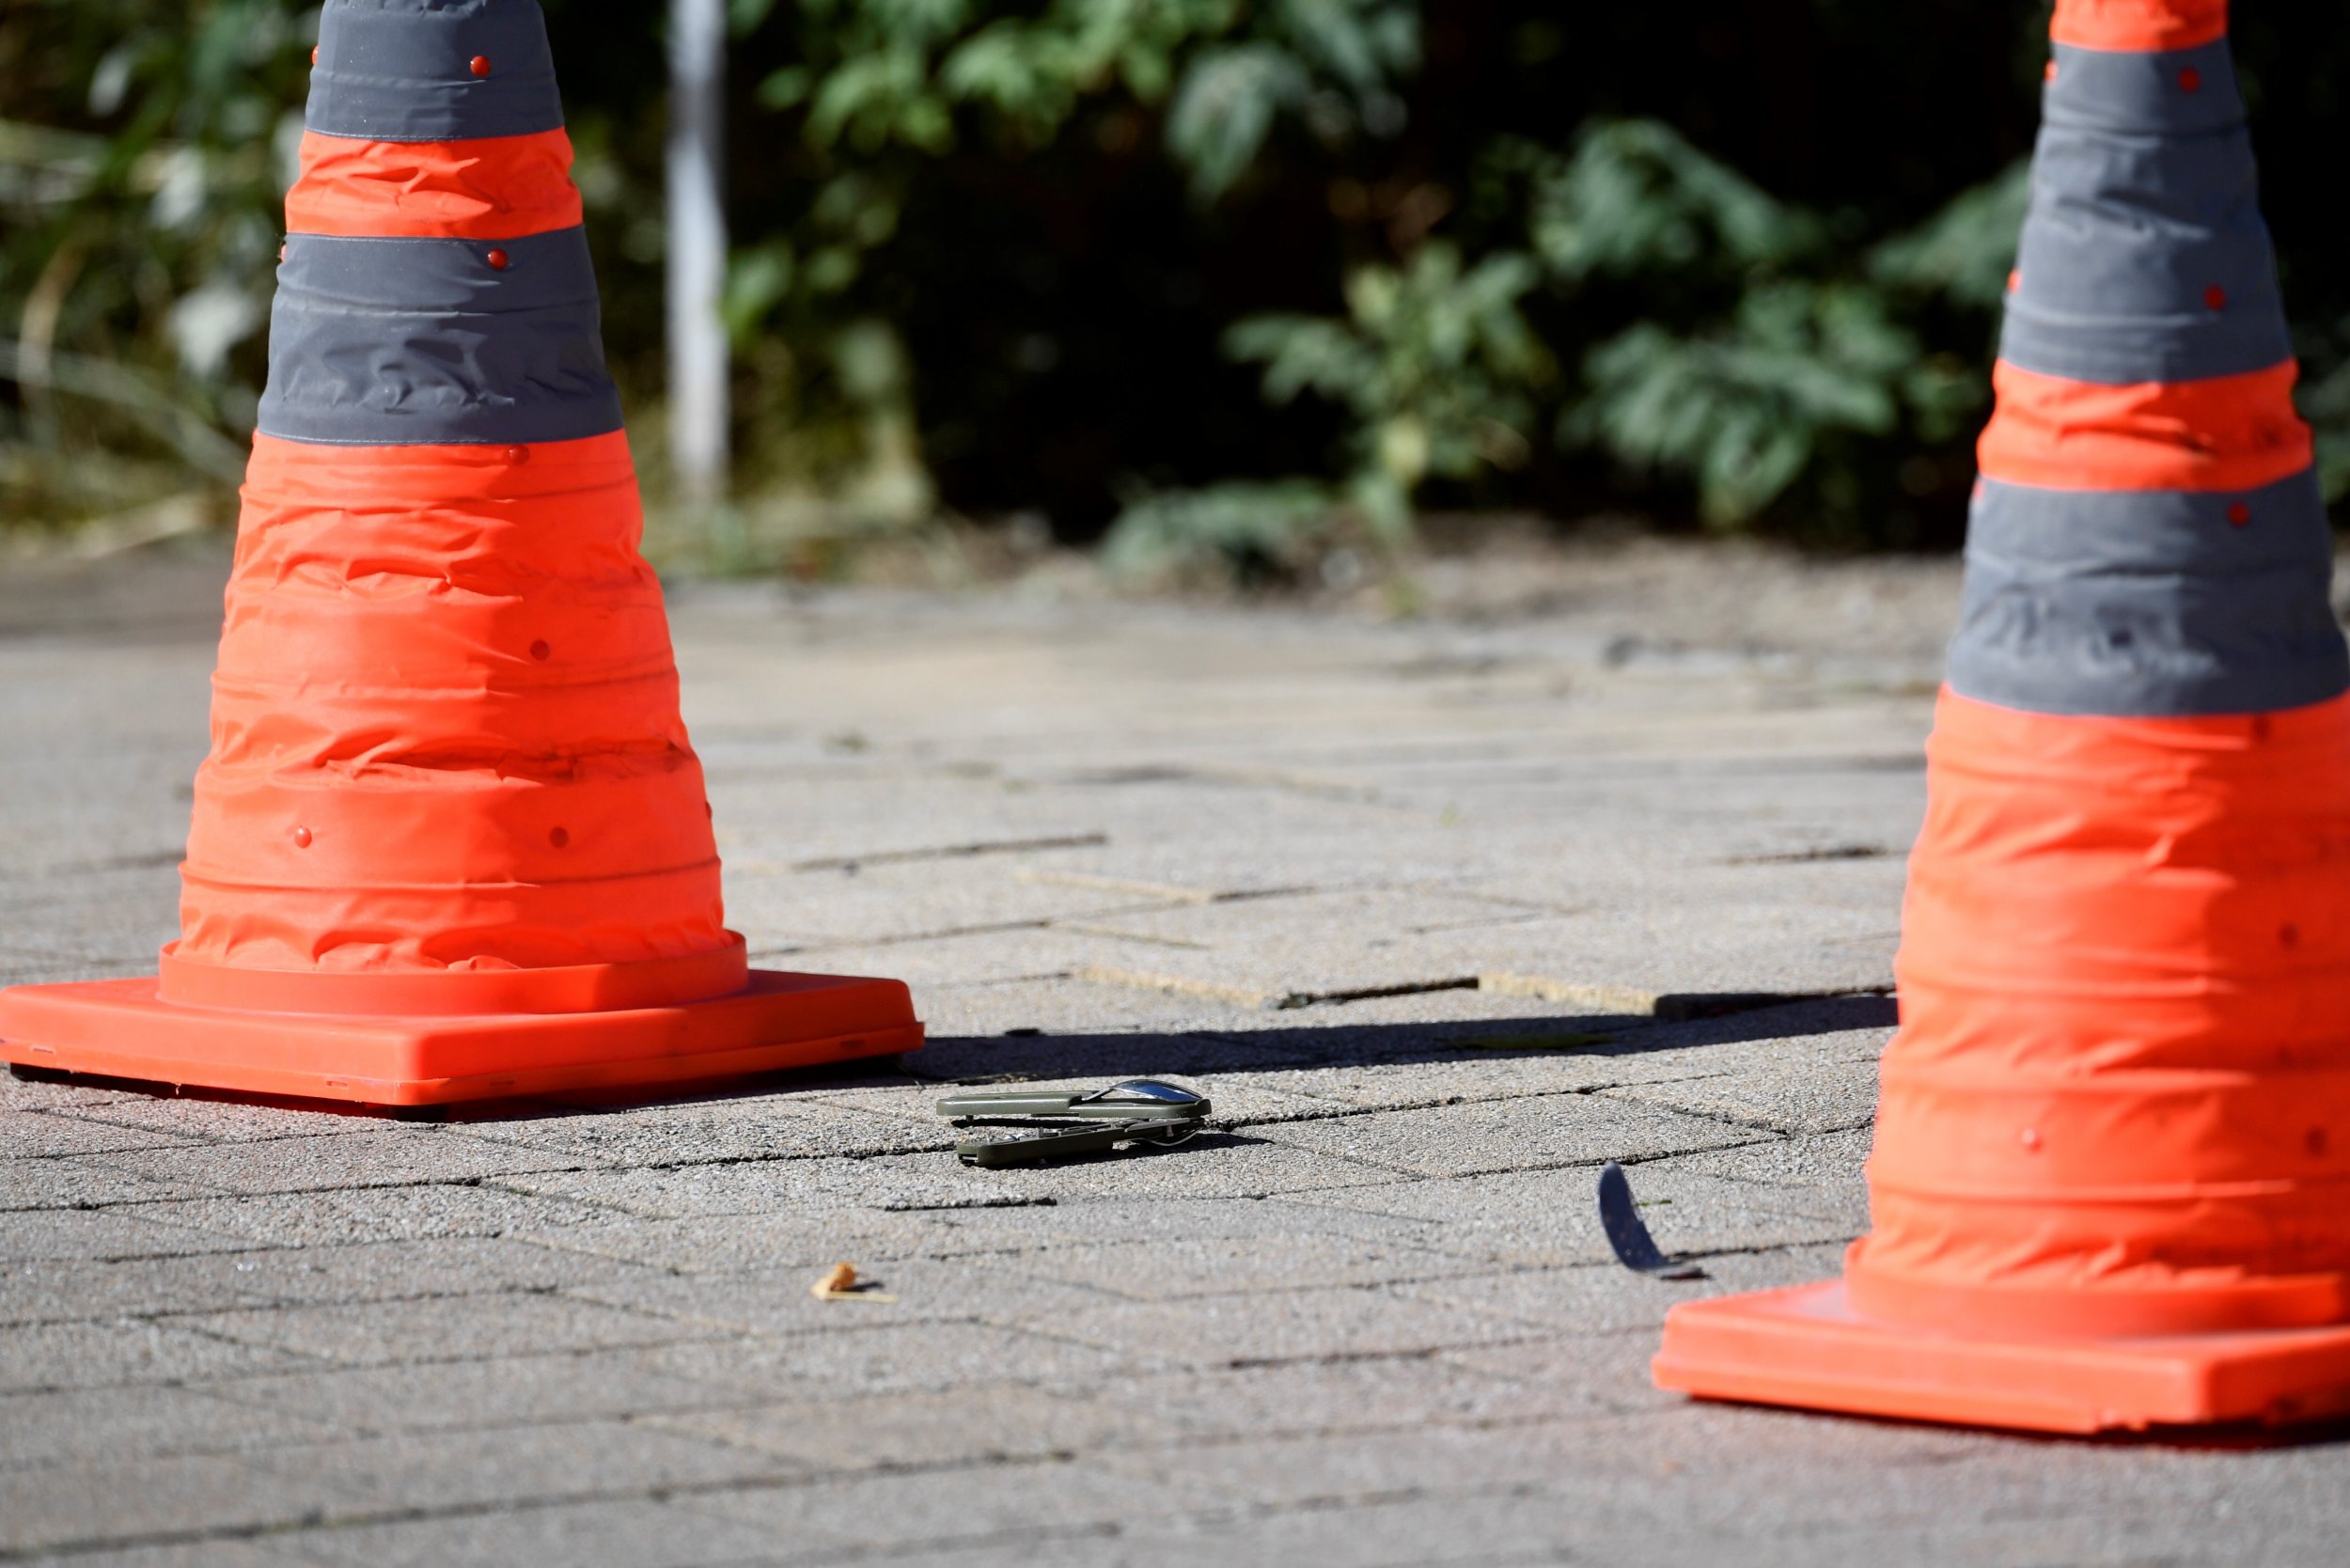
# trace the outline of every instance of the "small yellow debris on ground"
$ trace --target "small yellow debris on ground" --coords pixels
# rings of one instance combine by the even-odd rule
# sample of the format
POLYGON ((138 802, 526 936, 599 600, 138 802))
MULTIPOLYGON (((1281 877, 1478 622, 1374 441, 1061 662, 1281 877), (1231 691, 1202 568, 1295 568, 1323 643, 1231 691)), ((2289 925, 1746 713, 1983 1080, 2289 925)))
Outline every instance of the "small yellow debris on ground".
POLYGON ((836 1264, 811 1287, 811 1294, 820 1300, 838 1300, 850 1299, 879 1303, 895 1302, 895 1296, 871 1290, 870 1282, 863 1282, 853 1263, 842 1262, 836 1264))

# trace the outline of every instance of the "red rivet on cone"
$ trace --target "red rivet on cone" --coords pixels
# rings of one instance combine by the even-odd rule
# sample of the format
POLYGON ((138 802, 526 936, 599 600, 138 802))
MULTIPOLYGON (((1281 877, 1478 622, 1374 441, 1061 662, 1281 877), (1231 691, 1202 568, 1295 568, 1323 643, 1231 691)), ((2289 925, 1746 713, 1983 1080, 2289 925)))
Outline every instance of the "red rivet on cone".
POLYGON ((152 978, 0 990, 0 1058, 67 1073, 398 1105, 706 1080, 918 1048, 923 1033, 901 981, 755 971, 723 918, 719 862, 699 765, 683 725, 660 584, 637 551, 643 518, 616 391, 603 375, 592 273, 540 15, 533 0, 326 0, 320 41, 346 69, 313 74, 279 290, 213 690, 212 752, 198 771, 182 882, 181 930, 152 978), (434 93, 429 62, 493 12, 503 68, 457 98, 434 93), (525 243, 541 297, 509 303, 467 276, 525 243), (421 115, 441 139, 386 142, 382 129, 421 115), (305 254, 332 250, 336 283, 318 291, 305 254), (411 592, 419 572, 462 591, 411 592), (519 626, 534 631, 528 664, 514 656, 519 626), (556 646, 593 654, 553 662, 556 646))
POLYGON ((2270 243, 2255 221, 2248 129, 2210 119, 2216 104, 2132 89, 2149 77, 2191 86, 2225 57, 2226 0, 2057 0, 2055 46, 2143 60, 2073 75, 2060 155, 2041 160, 2004 326, 1970 526, 1966 600, 1927 751, 1927 817, 1911 856, 1899 958, 1900 1029, 1883 1056, 1870 1183, 1872 1226, 1836 1280, 1675 1305, 1652 1370, 1659 1385, 1702 1397, 1926 1420, 2062 1432, 2301 1422, 2350 1413, 2350 1208, 2311 1130, 2350 1115, 2350 658, 2327 604, 2332 543, 2276 296, 2270 243), (2248 571, 2247 543, 2207 525, 2216 508, 2238 527, 2261 517, 2259 571, 2248 571), (2207 259, 2245 285, 2236 309, 2219 287, 2186 282, 2207 259))

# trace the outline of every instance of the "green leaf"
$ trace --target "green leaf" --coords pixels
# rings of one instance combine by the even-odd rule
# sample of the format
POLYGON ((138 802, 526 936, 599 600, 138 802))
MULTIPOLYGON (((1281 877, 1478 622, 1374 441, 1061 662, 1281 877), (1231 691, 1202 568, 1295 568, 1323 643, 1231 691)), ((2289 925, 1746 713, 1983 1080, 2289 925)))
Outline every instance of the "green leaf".
POLYGON ((1331 517, 1335 500, 1328 490, 1313 480, 1292 479, 1265 483, 1230 483, 1201 490, 1161 493, 1130 503, 1115 521, 1103 545, 1103 564, 1114 575, 1135 580, 1187 572, 1228 572, 1250 560, 1282 562, 1296 557, 1331 517))
POLYGON ((769 312, 789 294, 794 278, 794 257, 788 241, 779 240, 736 253, 730 261, 720 310, 730 340, 739 348, 747 346, 769 312))
POLYGON ((766 21, 773 11, 776 0, 728 0, 728 26, 731 34, 738 38, 749 35, 766 21))
POLYGON ((1357 92, 1372 92, 1417 69, 1420 56, 1420 8, 1399 0, 1278 0, 1272 8, 1271 29, 1288 48, 1319 71, 1335 77, 1357 92))
POLYGON ((1082 64, 1064 39, 1046 29, 1010 21, 994 24, 949 54, 940 72, 941 86, 955 99, 987 105, 1022 129, 1029 142, 1042 144, 1055 134, 1075 110, 1082 64))
POLYGON ((1529 454, 1537 391, 1556 379, 1556 363, 1521 312, 1520 302, 1538 282, 1538 267, 1523 252, 1496 252, 1465 270, 1456 246, 1432 242, 1419 248, 1405 270, 1366 265, 1349 274, 1343 287, 1349 313, 1345 320, 1282 315, 1249 318, 1228 331, 1223 343, 1230 357, 1262 363, 1262 392, 1277 406, 1310 392, 1348 407, 1355 420, 1354 495, 1383 542, 1399 543, 1410 533, 1411 495, 1431 476, 1465 480, 1487 467, 1517 465, 1529 454))
POLYGON ((1305 70, 1296 58, 1269 44, 1251 43, 1213 49, 1200 55, 1183 76, 1169 117, 1167 134, 1169 149, 1188 169, 1195 197, 1210 202, 1230 188, 1257 157, 1279 111, 1303 103, 1309 83, 1305 70))
POLYGON ((1782 269, 1819 250, 1825 243, 1825 228, 1816 217, 1777 200, 1722 163, 1704 154, 1670 127, 1653 119, 1593 122, 1578 136, 1574 155, 1563 165, 1546 162, 1536 168, 1529 221, 1534 254, 1561 280, 1696 268, 1734 272, 1782 269))
POLYGON ((1585 360, 1590 395, 1562 421, 1560 437, 1572 444, 1596 444, 1631 466, 1680 473, 1697 482, 1701 516, 1717 527, 1740 525, 1769 507, 1799 478, 1831 431, 1887 437, 1900 425, 1902 387, 1918 356, 1915 337, 1887 316, 1881 297, 1856 286, 1789 282, 1748 290, 1731 321, 1683 337, 1654 322, 1641 322, 1595 347, 1585 360))
POLYGON ((1287 404, 1308 389, 1349 404, 1371 394, 1380 370, 1377 353, 1340 321, 1299 316, 1262 316, 1245 320, 1227 331, 1223 344, 1230 358, 1264 362, 1261 388, 1268 403, 1287 404))
POLYGON ((813 78, 806 67, 794 66, 779 70, 768 75, 759 86, 756 96, 761 106, 779 111, 796 108, 807 101, 813 87, 813 78))

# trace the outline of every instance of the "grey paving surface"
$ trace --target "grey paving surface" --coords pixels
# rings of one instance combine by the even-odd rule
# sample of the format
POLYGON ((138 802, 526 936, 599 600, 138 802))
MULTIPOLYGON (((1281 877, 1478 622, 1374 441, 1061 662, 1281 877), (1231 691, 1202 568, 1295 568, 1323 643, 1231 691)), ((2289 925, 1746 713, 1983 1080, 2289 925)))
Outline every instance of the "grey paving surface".
MULTIPOLYGON (((699 589, 676 605, 689 717, 709 766, 734 920, 768 963, 911 979, 935 1043, 883 1074, 741 1086, 666 1104, 497 1106, 436 1126, 97 1087, 0 1083, 0 1558, 114 1565, 922 1563, 2341 1563, 2350 1467, 2334 1440, 2267 1450, 2057 1442, 1690 1404, 1650 1388, 1644 1363, 1671 1301, 1821 1275, 1867 1222, 1861 1172, 1939 631, 1949 580, 1912 574, 1891 624, 1830 572, 1767 579, 1837 609, 1752 608, 1700 565, 1681 600, 1644 576, 1641 641, 1566 590, 1545 617, 1402 627, 1292 614, 699 589), (928 1108, 944 1083, 1101 1080, 1142 1072, 1193 1082, 1218 1102, 1220 1128, 1178 1152, 1035 1170, 964 1170, 928 1108), (1596 1165, 1624 1160, 1665 1246, 1701 1258, 1708 1279, 1659 1284, 1610 1263, 1590 1208, 1596 1165), (846 1258, 896 1299, 819 1303, 807 1285, 846 1258)), ((171 933, 188 776, 201 754, 216 563, 196 559, 0 592, 0 981, 136 972, 171 933)))

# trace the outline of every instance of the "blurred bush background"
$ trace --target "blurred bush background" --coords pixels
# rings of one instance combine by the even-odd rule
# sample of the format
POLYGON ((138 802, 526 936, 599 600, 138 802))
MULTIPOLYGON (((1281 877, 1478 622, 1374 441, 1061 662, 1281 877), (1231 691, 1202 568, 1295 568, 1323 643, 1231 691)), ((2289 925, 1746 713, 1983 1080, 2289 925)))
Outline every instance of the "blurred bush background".
MULTIPOLYGON (((2045 0, 1691 0, 1670 7, 1559 5, 1556 0, 731 0, 728 323, 735 361, 735 503, 671 525, 704 565, 825 572, 862 541, 951 527, 1025 541, 1104 542, 1104 561, 1126 574, 1280 579, 1401 548, 1431 511, 1637 516, 1661 528, 1753 530, 1825 548, 1945 548, 1959 540, 2044 57, 2045 0)), ((18 528, 166 532, 227 515, 263 375, 267 302, 317 8, 287 0, 0 0, 0 516, 18 528)), ((605 295, 607 344, 661 510, 663 11, 647 0, 545 0, 605 295)), ((2350 71, 2350 10, 2248 2, 2235 34, 2330 496, 2350 494, 2350 280, 2324 162, 2350 71)))

